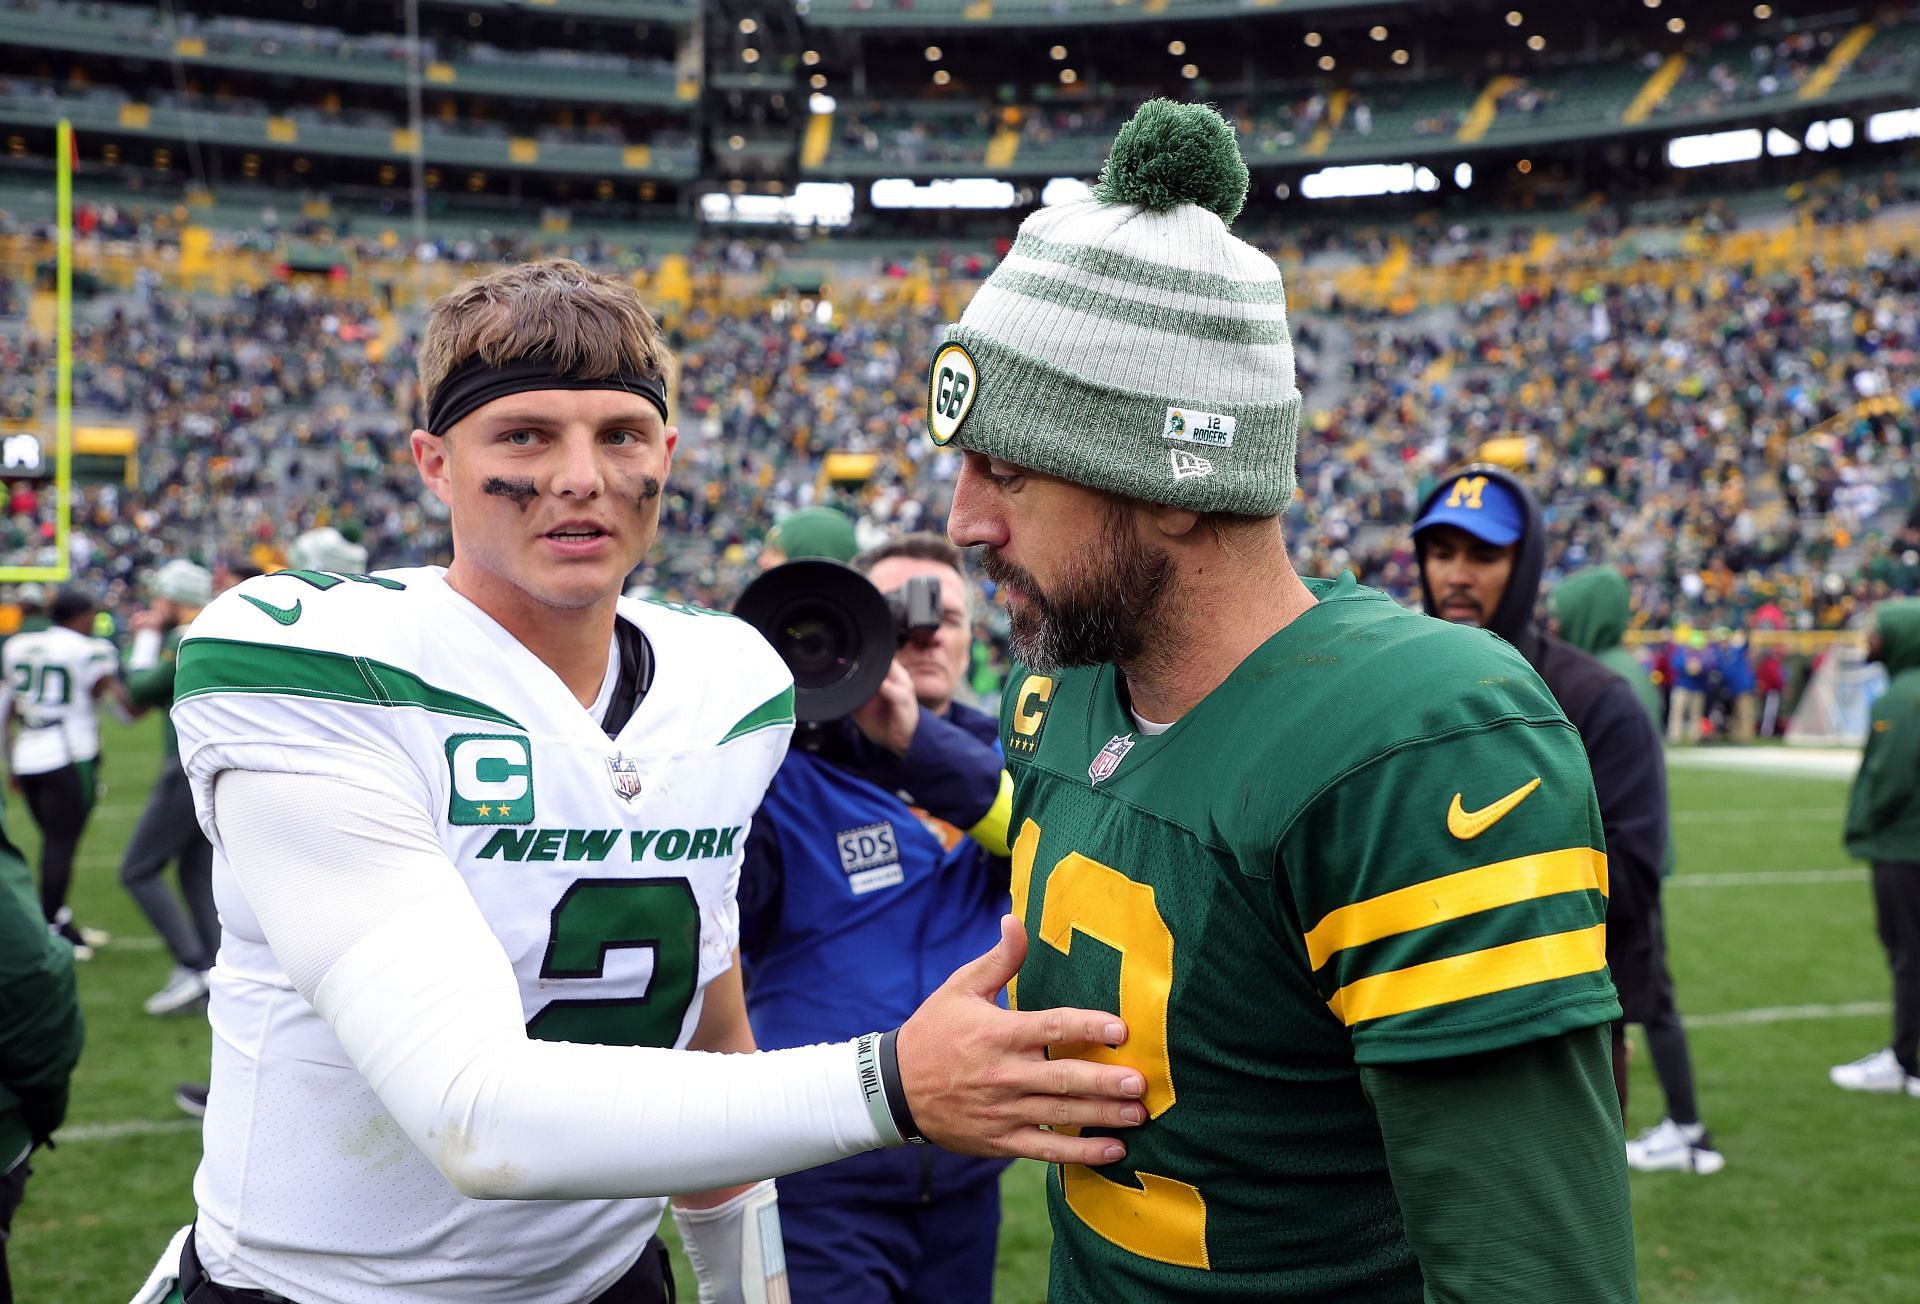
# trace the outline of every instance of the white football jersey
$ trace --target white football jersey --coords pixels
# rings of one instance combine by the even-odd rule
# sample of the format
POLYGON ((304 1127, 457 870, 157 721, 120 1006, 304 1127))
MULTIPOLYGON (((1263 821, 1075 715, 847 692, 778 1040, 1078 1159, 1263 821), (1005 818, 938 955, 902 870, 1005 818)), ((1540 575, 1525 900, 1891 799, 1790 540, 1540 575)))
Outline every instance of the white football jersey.
MULTIPOLYGON (((618 615, 643 630, 654 654, 653 684, 631 719, 613 740, 545 663, 445 583, 442 569, 424 568, 359 577, 292 571, 250 580, 213 602, 182 643, 173 715, 203 826, 215 776, 227 768, 321 775, 408 796, 435 817, 442 844, 513 963, 531 1036, 550 1040, 683 1047, 698 1024, 705 984, 729 968, 739 932, 735 894, 747 828, 793 732, 792 677, 759 635, 732 617, 622 598, 618 615)), ((214 873, 224 935, 212 981, 213 1065, 202 1162, 196 1178, 199 1247, 211 1270, 230 1265, 258 1286, 312 1304, 400 1301, 585 1302, 618 1278, 657 1227, 664 1200, 480 1201, 460 1196, 400 1130, 319 1017, 281 971, 223 858, 214 873)))
POLYGON ((48 773, 73 763, 96 760, 101 750, 95 687, 101 680, 117 673, 118 657, 112 644, 59 625, 19 635, 7 641, 4 651, 5 696, 22 726, 14 741, 10 761, 13 773, 25 775, 48 773))

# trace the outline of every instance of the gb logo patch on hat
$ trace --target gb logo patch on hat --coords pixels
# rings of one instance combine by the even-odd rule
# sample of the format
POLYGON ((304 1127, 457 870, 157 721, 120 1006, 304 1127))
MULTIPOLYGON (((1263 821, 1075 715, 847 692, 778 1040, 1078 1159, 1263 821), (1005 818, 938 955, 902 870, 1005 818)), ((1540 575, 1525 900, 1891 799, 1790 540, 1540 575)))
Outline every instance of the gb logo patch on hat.
POLYGON ((933 361, 929 382, 928 419, 930 437, 935 444, 943 447, 951 443, 971 409, 977 396, 978 378, 976 366, 965 348, 957 343, 947 343, 939 349, 933 361))

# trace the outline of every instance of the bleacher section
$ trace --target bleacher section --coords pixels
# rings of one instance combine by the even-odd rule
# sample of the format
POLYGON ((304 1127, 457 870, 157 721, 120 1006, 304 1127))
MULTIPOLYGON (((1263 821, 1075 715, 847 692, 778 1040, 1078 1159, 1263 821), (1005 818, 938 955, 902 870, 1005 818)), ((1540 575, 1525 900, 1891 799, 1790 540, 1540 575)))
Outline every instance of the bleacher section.
MULTIPOLYGON (((175 63, 184 68, 232 69, 280 77, 310 78, 329 83, 404 86, 409 76, 406 41, 397 34, 350 36, 337 29, 236 17, 181 13, 177 22, 156 7, 55 0, 31 0, 0 7, 0 42, 22 49, 33 47, 175 63)), ((430 40, 423 51, 422 80, 435 87, 483 95, 534 97, 546 100, 645 105, 680 105, 697 97, 697 83, 679 80, 671 60, 629 58, 617 53, 579 51, 509 52, 479 42, 465 47, 459 55, 445 54, 430 40)))
MULTIPOLYGON (((798 0, 809 23, 825 28, 918 28, 951 30, 956 26, 979 25, 1070 28, 1083 23, 1122 24, 1154 19, 1214 19, 1282 9, 1284 0, 798 0)), ((1289 14, 1330 13, 1358 9, 1388 10, 1397 7, 1394 0, 1286 0, 1284 7, 1289 14)))
MULTIPOLYGON (((1781 40, 1778 44, 1809 48, 1811 56, 1754 58, 1755 37, 1721 42, 1704 55, 1636 58, 1561 62, 1527 74, 1431 75, 1425 79, 1372 77, 1341 83, 1325 78, 1245 95, 1220 86, 1204 94, 1236 123, 1248 163, 1255 168, 1404 160, 1441 152, 1451 158, 1592 139, 1596 134, 1726 125, 1785 104, 1799 110, 1840 112, 1878 105, 1905 107, 1920 95, 1920 20, 1880 27, 1848 21, 1781 40), (1851 35, 1858 52, 1844 48, 1851 35)), ((804 174, 821 178, 1092 175, 1129 107, 1159 92, 1158 87, 1100 85, 1080 95, 1055 94, 1013 106, 922 95, 836 107, 825 158, 802 165, 804 174), (987 150, 994 133, 1006 119, 1020 123, 1018 147, 1009 158, 989 164, 987 150)))

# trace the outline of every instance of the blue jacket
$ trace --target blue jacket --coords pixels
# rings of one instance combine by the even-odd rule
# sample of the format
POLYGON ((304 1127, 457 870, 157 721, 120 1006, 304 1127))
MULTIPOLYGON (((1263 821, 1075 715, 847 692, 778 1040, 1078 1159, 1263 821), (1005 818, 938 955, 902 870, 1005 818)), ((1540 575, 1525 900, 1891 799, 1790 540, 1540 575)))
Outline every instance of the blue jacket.
POLYGON ((1674 688, 1703 691, 1710 687, 1710 678, 1717 661, 1717 650, 1711 646, 1696 648, 1675 644, 1671 657, 1671 670, 1674 688))
POLYGON ((1715 648, 1715 667, 1719 673, 1726 692, 1735 697, 1756 692, 1756 682, 1748 647, 1745 643, 1727 642, 1715 648))
MULTIPOLYGON (((995 803, 1002 769, 995 718, 955 702, 944 718, 922 709, 910 750, 899 759, 865 739, 848 720, 801 734, 773 781, 747 840, 739 890, 748 1013, 758 1046, 775 1049, 848 1038, 900 1024, 957 968, 989 949, 998 938, 998 918, 1009 909, 1008 866, 963 834, 995 803)), ((783 1202, 929 1201, 998 1176, 1005 1162, 961 1157, 928 1146, 868 1153, 779 1180, 783 1202)))

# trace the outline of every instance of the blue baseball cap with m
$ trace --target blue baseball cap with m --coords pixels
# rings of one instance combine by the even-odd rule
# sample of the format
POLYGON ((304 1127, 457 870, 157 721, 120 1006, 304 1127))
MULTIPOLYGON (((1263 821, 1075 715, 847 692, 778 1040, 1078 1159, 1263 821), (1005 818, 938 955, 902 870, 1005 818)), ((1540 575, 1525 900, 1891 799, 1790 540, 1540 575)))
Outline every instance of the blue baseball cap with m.
POLYGON ((1434 495, 1430 509, 1413 525, 1415 536, 1432 526, 1447 525, 1455 527, 1489 544, 1501 547, 1515 543, 1525 533, 1526 507, 1507 485, 1484 474, 1468 472, 1455 476, 1434 495))

